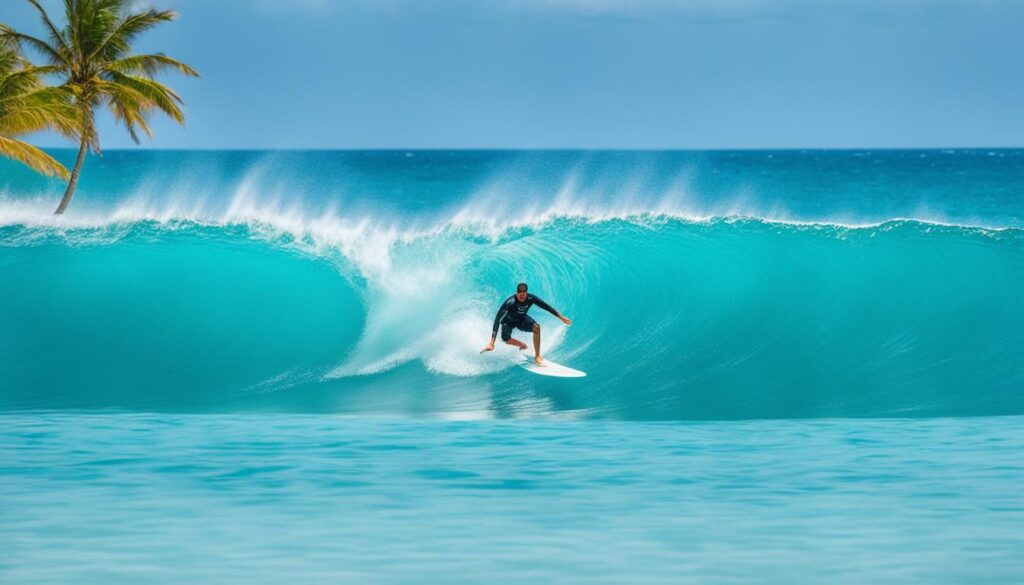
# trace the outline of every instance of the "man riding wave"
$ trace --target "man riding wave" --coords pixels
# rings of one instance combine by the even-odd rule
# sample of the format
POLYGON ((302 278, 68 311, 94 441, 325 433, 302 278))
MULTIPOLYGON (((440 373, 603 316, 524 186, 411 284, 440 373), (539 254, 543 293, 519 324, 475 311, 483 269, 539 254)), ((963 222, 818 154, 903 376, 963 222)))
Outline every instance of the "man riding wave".
POLYGON ((528 293, 528 287, 526 283, 519 283, 515 294, 511 296, 503 302, 498 311, 495 318, 490 342, 483 348, 484 352, 493 350, 499 327, 501 328, 501 340, 522 350, 527 348, 526 344, 511 337, 512 330, 516 329, 526 332, 532 331, 535 351, 535 362, 539 365, 543 364, 543 359, 541 355, 541 326, 527 314, 531 306, 535 304, 560 319, 567 326, 572 324, 571 320, 560 313, 538 297, 528 293))

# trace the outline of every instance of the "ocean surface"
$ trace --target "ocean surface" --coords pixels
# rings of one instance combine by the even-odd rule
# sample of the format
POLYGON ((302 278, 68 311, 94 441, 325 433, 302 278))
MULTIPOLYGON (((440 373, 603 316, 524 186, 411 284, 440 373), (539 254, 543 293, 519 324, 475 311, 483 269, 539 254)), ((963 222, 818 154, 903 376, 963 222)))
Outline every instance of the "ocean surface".
MULTIPOLYGON (((1024 156, 1024 150, 612 152, 556 151, 351 151, 327 152, 113 151, 89 159, 67 215, 53 216, 63 185, 0 159, 0 549, 0 582, 278 582, 286 576, 305 582, 890 582, 1021 582, 1024 578, 1024 156), (518 369, 511 347, 480 355, 498 306, 519 280, 574 321, 570 328, 535 307, 546 357, 588 372, 584 379, 549 379, 518 369)), ((70 165, 75 152, 56 151, 70 165)))

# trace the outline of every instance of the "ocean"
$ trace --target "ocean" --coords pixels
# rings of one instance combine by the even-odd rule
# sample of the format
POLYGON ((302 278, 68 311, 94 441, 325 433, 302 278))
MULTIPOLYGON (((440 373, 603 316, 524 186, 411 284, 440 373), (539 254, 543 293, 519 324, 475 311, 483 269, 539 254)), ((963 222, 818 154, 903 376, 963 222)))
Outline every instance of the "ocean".
MULTIPOLYGON (((112 151, 87 159, 78 191, 66 215, 52 216, 63 185, 0 160, 0 546, 0 582, 267 582, 565 582, 1012 583, 1024 580, 1024 179, 1024 149, 975 150, 749 151, 112 151), (496 309, 520 281, 574 321, 570 328, 536 307, 545 356, 589 373, 582 379, 549 379, 520 370, 510 346, 483 355, 496 309)), ((70 165, 74 151, 54 151, 70 165)))

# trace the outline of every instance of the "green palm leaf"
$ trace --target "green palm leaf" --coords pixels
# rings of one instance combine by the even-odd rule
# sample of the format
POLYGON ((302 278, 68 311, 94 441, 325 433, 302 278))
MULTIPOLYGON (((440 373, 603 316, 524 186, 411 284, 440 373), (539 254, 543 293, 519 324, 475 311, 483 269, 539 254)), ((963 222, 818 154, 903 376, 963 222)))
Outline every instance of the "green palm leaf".
POLYGON ((54 48, 45 41, 32 36, 20 33, 11 29, 5 25, 0 24, 0 38, 12 40, 27 45, 43 54, 52 65, 58 65, 71 66, 64 54, 54 48))
POLYGON ((185 75, 197 77, 198 73, 188 65, 159 53, 148 55, 136 55, 109 62, 106 66, 107 70, 130 75, 143 75, 147 77, 152 77, 167 70, 174 70, 185 75))
POLYGON ((38 0, 27 0, 37 11, 40 15, 41 19, 49 34, 53 45, 63 52, 66 52, 68 49, 66 40, 50 19, 38 0))
POLYGON ((0 135, 0 155, 20 162, 45 175, 57 177, 67 180, 70 176, 67 168, 40 149, 24 142, 0 135))
POLYGON ((106 60, 113 60, 131 49, 131 42, 140 34, 161 24, 175 19, 178 15, 171 11, 158 11, 151 9, 146 12, 128 15, 121 20, 115 27, 89 54, 90 58, 102 58, 106 60))
MULTIPOLYGON (((100 145, 94 119, 95 111, 107 107, 137 143, 141 132, 152 138, 149 117, 156 111, 184 125, 183 100, 171 88, 155 80, 155 76, 166 71, 174 71, 187 76, 198 77, 198 73, 187 65, 161 53, 137 55, 131 54, 133 42, 143 33, 177 17, 176 12, 153 9, 134 10, 132 0, 64 0, 65 24, 60 28, 50 19, 39 0, 26 0, 40 15, 49 37, 48 41, 0 25, 0 41, 14 42, 40 53, 50 65, 47 69, 39 68, 39 74, 54 74, 62 80, 62 89, 75 109, 77 121, 72 128, 80 143, 79 155, 58 213, 62 212, 73 195, 86 150, 99 151, 100 145)), ((57 96, 40 96, 40 108, 28 109, 19 118, 11 117, 9 122, 23 128, 36 122, 42 114, 42 103, 57 96)), ((62 119, 51 121, 50 126, 65 133, 68 128, 62 119)), ((23 82, 16 79, 11 81, 12 86, 23 82)))
POLYGON ((0 155, 17 160, 44 174, 68 179, 69 173, 65 167, 41 150, 20 140, 15 137, 50 128, 66 135, 74 135, 80 126, 77 110, 71 102, 71 94, 63 88, 43 87, 40 76, 53 71, 47 67, 33 67, 6 43, 0 43, 0 155))

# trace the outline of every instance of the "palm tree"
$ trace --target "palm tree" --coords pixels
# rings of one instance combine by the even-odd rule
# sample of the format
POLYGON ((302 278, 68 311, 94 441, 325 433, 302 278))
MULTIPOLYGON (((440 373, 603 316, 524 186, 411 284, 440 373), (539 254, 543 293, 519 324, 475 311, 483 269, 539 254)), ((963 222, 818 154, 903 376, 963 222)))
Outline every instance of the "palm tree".
POLYGON ((21 33, 5 26, 0 32, 0 38, 12 39, 41 53, 63 82, 61 87, 72 93, 72 99, 79 112, 79 123, 76 134, 81 143, 66 191, 55 213, 62 214, 73 196, 87 151, 100 152, 99 138, 95 125, 95 115, 98 109, 107 106, 137 144, 140 130, 152 139, 148 119, 153 110, 159 110, 180 124, 184 124, 184 116, 179 106, 183 105, 181 98, 170 88, 154 80, 155 74, 171 69, 188 76, 198 77, 198 73, 190 67, 161 53, 133 55, 131 44, 140 34, 176 17, 177 13, 153 9, 133 10, 133 0, 64 0, 66 24, 61 28, 56 27, 38 0, 27 0, 39 13, 48 36, 46 40, 21 33))
POLYGON ((38 148, 17 139, 15 137, 51 128, 66 135, 74 135, 78 124, 77 109, 72 105, 69 92, 61 88, 43 87, 40 77, 48 72, 46 68, 34 67, 20 56, 14 47, 0 41, 0 155, 17 160, 46 175, 69 179, 69 172, 63 165, 38 148))

